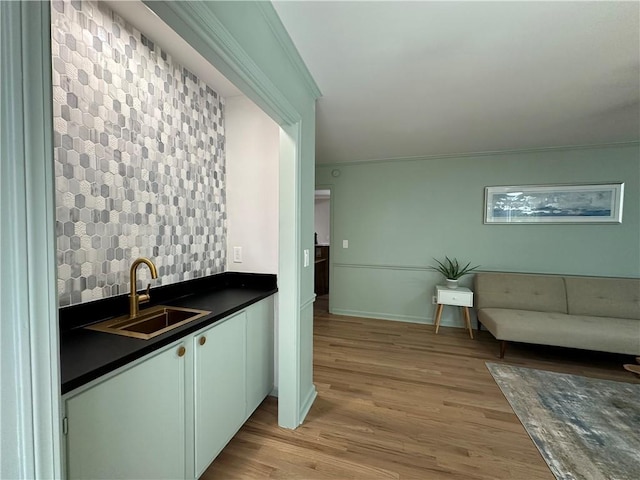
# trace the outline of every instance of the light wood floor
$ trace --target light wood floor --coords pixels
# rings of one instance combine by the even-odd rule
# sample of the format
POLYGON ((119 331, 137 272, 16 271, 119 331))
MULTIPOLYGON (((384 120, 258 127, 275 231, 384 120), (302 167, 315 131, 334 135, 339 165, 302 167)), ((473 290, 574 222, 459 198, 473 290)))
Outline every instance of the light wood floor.
MULTIPOLYGON (((486 368, 485 361, 498 362, 498 342, 484 330, 472 341, 464 329, 444 328, 435 336, 433 326, 331 315, 325 312, 327 305, 320 301, 315 315, 314 378, 318 396, 305 422, 294 432, 277 427, 277 400, 269 396, 204 474, 202 479, 387 479, 494 479, 553 480, 553 476, 486 368)), ((632 361, 630 357, 510 344, 504 362, 509 364, 616 380, 640 383, 637 377, 621 368, 622 363, 632 361)))

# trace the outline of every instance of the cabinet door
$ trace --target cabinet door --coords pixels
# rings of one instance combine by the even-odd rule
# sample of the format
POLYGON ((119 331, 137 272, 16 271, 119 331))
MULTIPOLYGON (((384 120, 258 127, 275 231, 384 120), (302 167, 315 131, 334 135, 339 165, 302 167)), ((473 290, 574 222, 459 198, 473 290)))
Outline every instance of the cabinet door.
POLYGON ((70 398, 65 402, 68 425, 67 444, 67 470, 69 478, 116 479, 154 479, 167 478, 176 479, 185 477, 185 439, 184 378, 185 369, 182 346, 174 345, 125 371, 70 398))
POLYGON ((245 347, 246 325, 246 313, 242 312, 194 337, 195 365, 194 387, 195 391, 195 477, 199 477, 239 429, 245 420, 246 402, 246 358, 245 347))
POLYGON ((253 305, 247 309, 247 409, 246 418, 248 418, 272 390, 274 382, 274 300, 272 296, 253 305))

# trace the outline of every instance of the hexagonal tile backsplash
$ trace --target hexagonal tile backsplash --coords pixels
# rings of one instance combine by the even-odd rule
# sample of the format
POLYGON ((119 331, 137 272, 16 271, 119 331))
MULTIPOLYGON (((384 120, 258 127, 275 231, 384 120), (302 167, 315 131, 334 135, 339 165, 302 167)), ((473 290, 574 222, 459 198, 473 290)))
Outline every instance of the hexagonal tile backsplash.
MULTIPOLYGON (((57 209, 56 217, 59 305, 63 306, 126 293, 129 288, 129 268, 135 257, 151 257, 158 268, 159 280, 152 280, 152 285, 167 284, 225 271, 226 257, 224 101, 215 91, 177 63, 148 37, 132 27, 102 3, 64 0, 52 2, 52 39, 54 135, 57 209)), ((148 283, 147 269, 141 267, 139 289, 148 283)))

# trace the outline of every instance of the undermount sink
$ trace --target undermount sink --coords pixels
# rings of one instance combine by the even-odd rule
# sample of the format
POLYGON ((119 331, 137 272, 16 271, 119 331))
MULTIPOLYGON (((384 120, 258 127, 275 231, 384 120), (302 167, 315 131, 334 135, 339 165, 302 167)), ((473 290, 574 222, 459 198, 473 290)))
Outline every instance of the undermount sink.
POLYGON ((207 315, 212 312, 208 311, 179 307, 161 306, 155 306, 142 312, 134 318, 131 318, 127 315, 108 320, 92 325, 85 327, 90 330, 116 334, 142 339, 149 339, 207 315))

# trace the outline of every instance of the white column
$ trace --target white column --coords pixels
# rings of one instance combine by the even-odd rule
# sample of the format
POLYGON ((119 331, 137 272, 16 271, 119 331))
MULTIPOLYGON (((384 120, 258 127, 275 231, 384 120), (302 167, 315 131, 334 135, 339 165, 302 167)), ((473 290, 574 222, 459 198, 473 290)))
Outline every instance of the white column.
POLYGON ((0 269, 1 447, 0 478, 61 478, 59 406, 60 402, 54 214, 55 210, 51 102, 50 2, 0 2, 0 239, 0 269))

